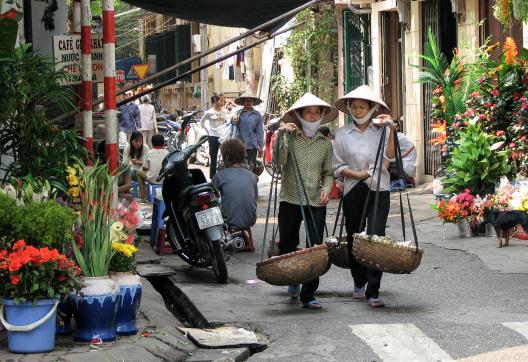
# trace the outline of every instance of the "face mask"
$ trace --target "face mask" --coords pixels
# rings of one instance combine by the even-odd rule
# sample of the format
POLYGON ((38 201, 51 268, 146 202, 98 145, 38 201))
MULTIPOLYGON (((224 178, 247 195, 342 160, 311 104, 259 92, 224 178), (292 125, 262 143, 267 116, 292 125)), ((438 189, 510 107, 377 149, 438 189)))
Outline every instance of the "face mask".
POLYGON ((352 113, 351 108, 349 103, 347 106, 347 108, 352 118, 358 125, 362 125, 369 121, 373 114, 379 109, 379 105, 377 104, 369 110, 369 111, 364 117, 360 118, 356 118, 352 113))
POLYGON ((322 122, 323 115, 321 115, 321 117, 318 121, 312 122, 311 122, 304 120, 295 110, 295 114, 297 118, 301 124, 302 125, 303 133, 310 138, 313 138, 315 135, 320 126, 321 120, 322 122))

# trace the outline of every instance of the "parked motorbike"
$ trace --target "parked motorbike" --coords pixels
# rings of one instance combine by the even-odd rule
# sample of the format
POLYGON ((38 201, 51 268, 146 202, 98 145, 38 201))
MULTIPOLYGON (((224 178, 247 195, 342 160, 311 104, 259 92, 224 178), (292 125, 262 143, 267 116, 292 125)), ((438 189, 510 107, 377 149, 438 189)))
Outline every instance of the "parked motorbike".
POLYGON ((220 283, 226 283, 228 275, 226 264, 225 252, 231 250, 242 250, 244 246, 244 239, 237 235, 230 235, 224 222, 220 207, 220 195, 217 189, 209 183, 200 169, 188 169, 188 160, 197 149, 207 141, 207 137, 202 137, 199 142, 182 150, 176 150, 170 153, 164 160, 157 181, 163 180, 162 193, 166 208, 165 216, 169 215, 166 224, 167 238, 175 253, 191 266, 206 268, 212 266, 216 279, 220 283))
MULTIPOLYGON (((273 175, 273 153, 276 143, 277 136, 281 118, 279 117, 269 119, 265 126, 265 134, 264 157, 264 167, 268 173, 268 174, 273 175)), ((280 177, 277 173, 275 176, 280 177)), ((278 172, 278 170, 275 171, 278 172)))

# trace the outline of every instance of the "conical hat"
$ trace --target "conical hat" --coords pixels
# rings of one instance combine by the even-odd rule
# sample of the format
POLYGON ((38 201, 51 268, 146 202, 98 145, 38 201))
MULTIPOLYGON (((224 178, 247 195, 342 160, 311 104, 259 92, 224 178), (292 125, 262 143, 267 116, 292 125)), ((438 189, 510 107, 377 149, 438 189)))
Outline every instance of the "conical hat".
POLYGON ((336 109, 329 104, 318 97, 308 92, 307 92, 289 108, 287 112, 282 116, 282 122, 286 123, 293 122, 298 123, 297 119, 293 111, 309 106, 319 106, 325 108, 325 113, 322 119, 321 123, 326 123, 331 121, 337 117, 338 113, 337 109, 336 109))
POLYGON ((379 96, 375 94, 373 90, 367 85, 363 85, 358 87, 341 98, 336 101, 334 105, 341 111, 347 114, 351 114, 347 108, 347 104, 350 100, 355 99, 360 99, 376 103, 380 106, 377 112, 373 113, 373 117, 380 114, 390 114, 390 109, 379 96))
POLYGON ((243 103, 244 99, 251 98, 254 100, 254 104, 255 106, 263 102, 262 101, 262 100, 254 95, 251 91, 247 91, 234 100, 234 102, 235 104, 243 106, 244 105, 243 103))

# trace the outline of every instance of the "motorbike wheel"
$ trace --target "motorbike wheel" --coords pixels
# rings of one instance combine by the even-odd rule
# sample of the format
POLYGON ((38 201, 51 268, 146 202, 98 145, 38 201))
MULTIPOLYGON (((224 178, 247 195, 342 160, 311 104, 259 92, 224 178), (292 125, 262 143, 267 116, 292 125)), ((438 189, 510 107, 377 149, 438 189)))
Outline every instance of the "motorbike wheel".
POLYGON ((173 249, 175 254, 179 256, 182 260, 189 264, 189 265, 201 268, 206 268, 211 265, 203 258, 192 258, 188 255, 184 251, 179 242, 174 231, 174 228, 171 223, 166 223, 166 232, 168 241, 170 245, 173 249))
POLYGON ((227 282, 228 274, 226 263, 223 251, 220 240, 214 240, 210 242, 212 268, 214 272, 217 282, 222 284, 227 282))

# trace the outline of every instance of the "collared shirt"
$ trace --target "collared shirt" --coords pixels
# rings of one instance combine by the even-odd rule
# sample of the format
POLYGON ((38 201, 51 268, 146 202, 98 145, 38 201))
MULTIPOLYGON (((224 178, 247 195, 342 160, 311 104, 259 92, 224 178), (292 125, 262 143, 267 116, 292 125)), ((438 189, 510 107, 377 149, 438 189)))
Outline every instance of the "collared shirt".
POLYGON ((401 152, 402 158, 403 169, 406 174, 411 177, 415 177, 416 168, 417 152, 413 143, 408 139, 406 135, 399 131, 397 134, 401 152))
POLYGON ((141 121, 139 109, 137 105, 133 102, 129 102, 129 103, 122 105, 117 109, 120 111, 119 120, 120 131, 127 133, 130 133, 137 130, 141 129, 141 121))
POLYGON ((301 131, 297 129, 296 131, 290 134, 291 144, 288 143, 284 131, 281 131, 280 136, 279 165, 281 165, 281 180, 280 201, 284 201, 290 203, 300 205, 299 191, 302 197, 302 204, 306 206, 306 199, 295 174, 295 170, 292 156, 289 152, 290 147, 293 150, 298 164, 302 180, 306 189, 309 205, 316 207, 325 206, 321 204, 320 195, 321 191, 330 192, 333 183, 332 166, 332 143, 318 131, 313 139, 305 139, 301 131))
POLYGON ((153 130, 157 129, 157 127, 155 109, 153 105, 145 103, 143 103, 138 106, 140 114, 141 126, 141 130, 147 131, 149 130, 153 130))
MULTIPOLYGON (((363 181, 373 190, 376 190, 379 165, 379 159, 376 169, 374 169, 375 160, 383 129, 370 123, 368 127, 362 132, 356 126, 354 121, 336 130, 332 164, 335 176, 339 176, 344 169, 350 168, 355 171, 360 171, 364 169, 366 165, 370 165, 368 172, 371 177, 363 181)), ((381 171, 380 191, 386 191, 390 189, 390 175, 384 164, 381 171)), ((344 194, 347 194, 360 180, 346 176, 344 186, 344 194)), ((386 145, 383 151, 384 159, 389 160, 385 155, 386 151, 387 143, 389 139, 389 130, 387 130, 386 137, 386 145)))
POLYGON ((239 128, 243 143, 244 143, 247 149, 257 149, 258 147, 262 148, 264 143, 263 140, 263 122, 262 117, 260 113, 253 108, 250 112, 244 110, 240 113, 239 128))
POLYGON ((221 108, 218 112, 213 107, 205 112, 200 122, 202 126, 203 126, 207 129, 209 136, 220 137, 221 134, 218 128, 226 123, 228 112, 227 108, 221 108))

